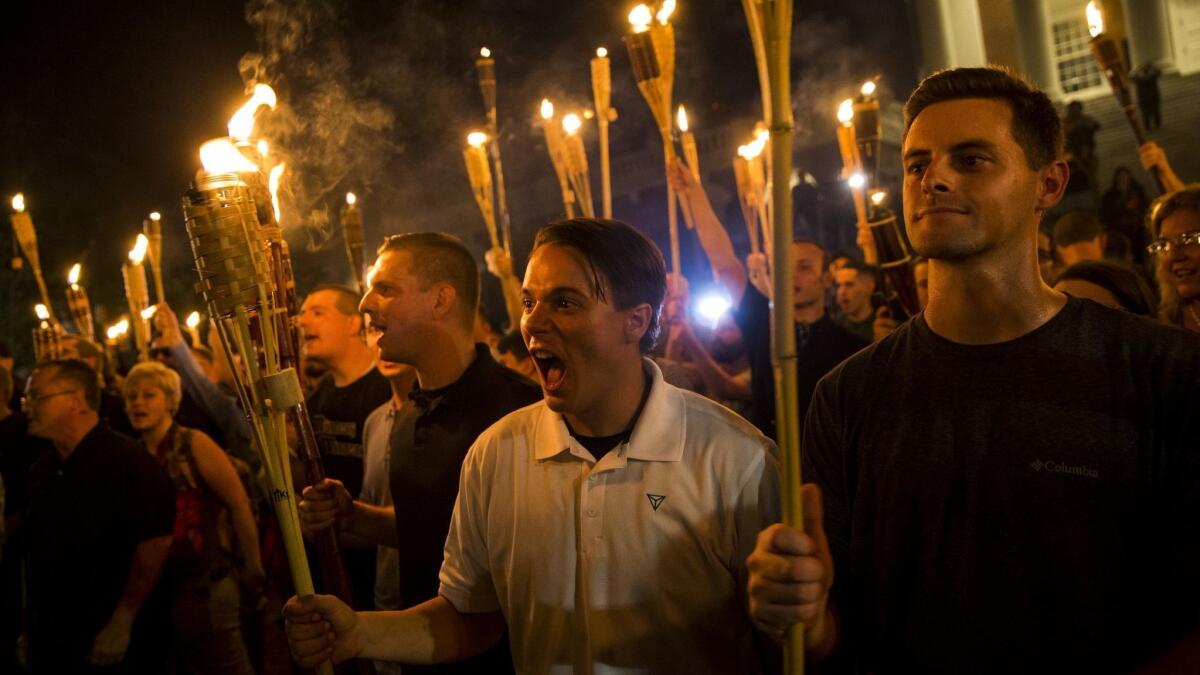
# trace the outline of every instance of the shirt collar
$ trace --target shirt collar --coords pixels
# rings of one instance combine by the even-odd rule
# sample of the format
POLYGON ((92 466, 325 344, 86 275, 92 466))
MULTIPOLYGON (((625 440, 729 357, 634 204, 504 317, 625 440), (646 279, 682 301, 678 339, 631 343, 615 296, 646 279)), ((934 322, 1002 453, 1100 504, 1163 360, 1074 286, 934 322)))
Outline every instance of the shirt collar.
POLYGON ((472 362, 456 381, 439 389, 430 391, 419 390, 418 382, 414 381, 414 392, 423 391, 416 396, 410 395, 411 399, 423 395, 436 399, 436 404, 427 409, 445 406, 455 407, 460 406, 468 407, 479 397, 487 394, 489 389, 486 385, 486 376, 494 367, 499 367, 492 356, 489 347, 482 343, 475 343, 475 357, 472 362))
MULTIPOLYGON (((645 461, 679 461, 682 457, 685 438, 685 419, 683 395, 678 389, 665 382, 658 366, 650 358, 643 358, 643 369, 651 376, 650 393, 634 427, 629 441, 619 451, 628 458, 645 461)), ((573 440, 561 415, 542 404, 535 423, 534 452, 536 460, 544 460, 566 452, 586 460, 591 455, 573 440)))

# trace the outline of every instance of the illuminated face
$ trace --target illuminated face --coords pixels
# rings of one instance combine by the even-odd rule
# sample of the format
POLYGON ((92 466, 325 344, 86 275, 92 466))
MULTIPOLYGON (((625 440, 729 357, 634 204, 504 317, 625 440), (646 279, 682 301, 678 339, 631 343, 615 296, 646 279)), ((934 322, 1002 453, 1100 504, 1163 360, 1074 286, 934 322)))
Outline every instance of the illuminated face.
POLYGON ((369 289, 358 310, 369 316, 370 327, 380 332, 378 342, 381 359, 408 364, 416 363, 431 338, 439 285, 433 284, 426 290, 421 290, 419 281, 412 271, 412 253, 401 250, 383 252, 376 261, 368 277, 369 289))
POLYGON ((27 384, 24 400, 24 409, 29 421, 29 433, 36 436, 52 439, 56 438, 56 432, 66 427, 71 417, 78 415, 82 407, 86 407, 82 393, 70 381, 54 379, 54 367, 37 369, 27 384))
POLYGON ((534 251, 528 264, 522 291, 523 313, 520 330, 535 364, 546 401, 551 409, 568 416, 583 416, 600 407, 606 399, 611 378, 629 358, 641 358, 637 343, 645 332, 627 330, 633 309, 617 310, 611 303, 611 291, 603 301, 593 295, 589 266, 581 254, 570 248, 544 244, 534 251))
POLYGON ((831 282, 831 277, 823 268, 824 253, 818 246, 807 242, 793 243, 793 300, 795 309, 808 308, 820 303, 823 308, 825 292, 831 282))
POLYGON ((299 319, 299 323, 303 333, 305 356, 311 359, 328 363, 347 351, 353 342, 360 339, 361 319, 357 314, 347 315, 339 311, 337 304, 339 298, 335 291, 323 290, 309 294, 304 301, 299 319))
POLYGON ((140 378, 125 385, 124 394, 125 410, 132 426, 138 432, 148 432, 170 423, 172 415, 171 404, 166 392, 147 378, 140 378))
POLYGON ((925 258, 962 260, 1008 244, 1017 247, 1038 219, 1039 172, 1030 169, 1024 153, 1011 134, 1012 111, 1006 102, 989 99, 964 99, 933 104, 919 112, 904 141, 904 209, 908 232, 915 251, 925 258))
MULTIPOLYGON (((1189 244, 1181 246, 1172 246, 1170 253, 1162 253, 1158 255, 1159 265, 1166 278, 1173 284, 1182 300, 1186 302, 1200 301, 1200 244, 1189 244)), ((1200 211, 1189 208, 1179 209, 1163 220, 1160 229, 1160 238, 1172 239, 1184 234, 1200 231, 1200 211)))
POLYGON ((874 281, 869 273, 860 273, 858 269, 849 268, 840 270, 834 273, 837 303, 843 314, 853 317, 858 317, 865 312, 870 312, 870 297, 874 290, 874 281))

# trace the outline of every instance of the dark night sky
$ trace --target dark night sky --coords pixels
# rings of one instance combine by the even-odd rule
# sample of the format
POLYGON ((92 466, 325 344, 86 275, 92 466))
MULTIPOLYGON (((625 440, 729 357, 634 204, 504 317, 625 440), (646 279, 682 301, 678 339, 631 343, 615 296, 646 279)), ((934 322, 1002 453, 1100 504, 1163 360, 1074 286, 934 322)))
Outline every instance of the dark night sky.
MULTIPOLYGON (((60 317, 66 319, 62 290, 68 265, 81 260, 94 305, 108 305, 119 313, 124 304, 119 267, 147 212, 158 209, 164 216, 169 299, 181 311, 198 307, 178 202, 196 167, 195 150, 203 140, 225 134, 225 122, 245 97, 237 62, 247 51, 266 54, 266 80, 276 87, 284 107, 261 125, 297 173, 283 207, 303 286, 319 278, 344 276, 340 240, 334 239, 316 254, 304 251, 311 230, 297 224, 313 209, 335 208, 347 188, 363 194, 369 240, 388 232, 436 227, 478 239, 481 224, 429 223, 429 213, 441 200, 470 200, 458 145, 465 129, 478 125, 482 117, 472 64, 480 44, 496 49, 506 170, 551 171, 530 121, 543 94, 580 105, 590 102, 587 63, 596 45, 607 45, 613 57, 614 102, 623 116, 613 131, 614 152, 639 145, 651 130, 649 114, 634 87, 620 40, 630 2, 568 3, 526 0, 396 1, 251 0, 242 2, 19 3, 6 9, 0 185, 5 200, 23 190, 38 229, 44 271, 60 317)), ((897 91, 906 92, 915 84, 905 1, 856 2, 797 0, 794 42, 797 119, 801 123, 809 105, 823 111, 837 87, 877 72, 897 91)), ((753 113, 759 103, 753 61, 740 4, 731 0, 682 0, 674 21, 680 50, 675 99, 692 103, 711 118, 753 113)), ((28 338, 36 289, 27 270, 12 272, 6 264, 0 279, 2 337, 20 347, 28 338)), ((10 248, 11 228, 5 227, 0 244, 10 248)))

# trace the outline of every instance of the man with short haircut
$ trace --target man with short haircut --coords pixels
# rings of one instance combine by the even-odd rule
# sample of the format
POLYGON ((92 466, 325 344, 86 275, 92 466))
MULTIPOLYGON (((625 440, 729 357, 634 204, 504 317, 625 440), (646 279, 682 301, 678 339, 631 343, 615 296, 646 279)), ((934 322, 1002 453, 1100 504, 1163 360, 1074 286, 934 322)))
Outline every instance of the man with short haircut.
MULTIPOLYGON (((302 528, 310 536, 337 521, 342 538, 349 545, 378 545, 399 548, 399 607, 412 607, 437 594, 443 552, 459 487, 464 457, 478 435, 506 414, 540 399, 536 385, 493 360, 488 346, 473 336, 479 298, 479 269, 472 255, 457 237, 435 233, 393 235, 384 241, 369 277, 370 289, 360 305, 378 336, 380 358, 413 367, 418 387, 404 393, 412 402, 396 410, 391 423, 388 469, 392 504, 381 506, 351 499, 351 495, 338 481, 328 480, 303 492, 300 510, 302 528)), ((405 666, 405 673, 511 673, 512 661, 506 640, 464 662, 430 667, 405 666)))
POLYGON ((762 532, 749 562, 751 612, 762 629, 782 636, 788 626, 802 620, 811 657, 835 654, 847 672, 960 673, 1195 672, 1200 643, 1200 475, 1200 337, 1052 290, 1040 277, 1035 240, 1040 219, 1060 200, 1068 179, 1058 118, 1049 97, 999 68, 967 68, 939 72, 923 81, 905 105, 904 213, 914 251, 929 259, 929 303, 922 313, 830 373, 816 389, 802 445, 804 460, 806 533, 777 525, 762 532))
MULTIPOLYGON (((678 195, 690 204, 700 242, 709 259, 715 276, 729 294, 737 324, 742 333, 751 370, 752 407, 750 421, 771 438, 775 433, 775 398, 774 375, 771 357, 770 301, 755 285, 748 282, 747 267, 766 269, 764 254, 751 254, 745 267, 738 259, 727 231, 716 216, 706 192, 681 161, 676 161, 671 170, 671 179, 678 195)), ((871 342, 838 325, 826 312, 826 294, 832 283, 826 252, 818 242, 797 238, 793 243, 793 301, 792 316, 796 329, 798 400, 797 414, 803 419, 817 381, 835 366, 871 342)))
POLYGON ((1104 259, 1105 233, 1102 225, 1093 213, 1082 211, 1075 211, 1063 215, 1055 222, 1053 238, 1063 269, 1081 261, 1098 261, 1104 259))
POLYGON ((874 320, 874 309, 872 305, 872 295, 875 290, 875 272, 867 266, 856 263, 850 263, 833 272, 836 291, 835 298, 840 310, 839 324, 870 343, 874 338, 873 326, 874 320))
POLYGON ((524 281, 522 331, 537 365, 545 400, 510 414, 479 436, 464 462, 436 598, 404 612, 354 613, 332 597, 293 598, 284 609, 293 653, 303 665, 358 656, 416 662, 445 661, 475 654, 497 640, 507 622, 517 672, 755 673, 760 669, 742 595, 745 557, 756 529, 778 516, 778 477, 773 444, 746 422, 714 402, 666 384, 652 360, 644 358, 656 342, 666 276, 661 254, 644 235, 618 221, 576 219, 550 224, 538 232, 524 281))
POLYGON ((51 440, 55 451, 44 455, 31 467, 19 536, 28 574, 31 661, 32 673, 80 673, 121 664, 120 672, 157 673, 165 671, 165 653, 162 629, 167 620, 166 611, 142 612, 171 545, 175 511, 175 490, 167 475, 153 458, 130 439, 112 431, 98 416, 99 390, 95 371, 84 362, 59 360, 39 364, 31 376, 24 400, 31 433, 51 440))

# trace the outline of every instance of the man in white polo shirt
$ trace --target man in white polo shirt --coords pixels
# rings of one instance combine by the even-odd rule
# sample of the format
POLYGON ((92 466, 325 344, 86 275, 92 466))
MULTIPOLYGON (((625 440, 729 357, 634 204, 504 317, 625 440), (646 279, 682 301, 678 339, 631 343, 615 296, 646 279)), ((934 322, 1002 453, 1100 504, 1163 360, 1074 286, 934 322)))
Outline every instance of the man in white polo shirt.
POLYGON ((619 222, 578 219, 551 224, 539 231, 524 282, 522 332, 537 365, 545 400, 506 416, 480 436, 464 461, 458 498, 447 541, 438 598, 402 612, 354 612, 332 597, 293 598, 285 609, 292 652, 303 665, 355 657, 425 663, 465 658, 488 647, 508 624, 516 671, 523 673, 757 672, 761 661, 745 607, 746 558, 761 527, 778 520, 778 472, 772 443, 746 421, 711 401, 666 384, 654 364, 641 356, 655 344, 666 276, 660 252, 643 234, 619 222))

